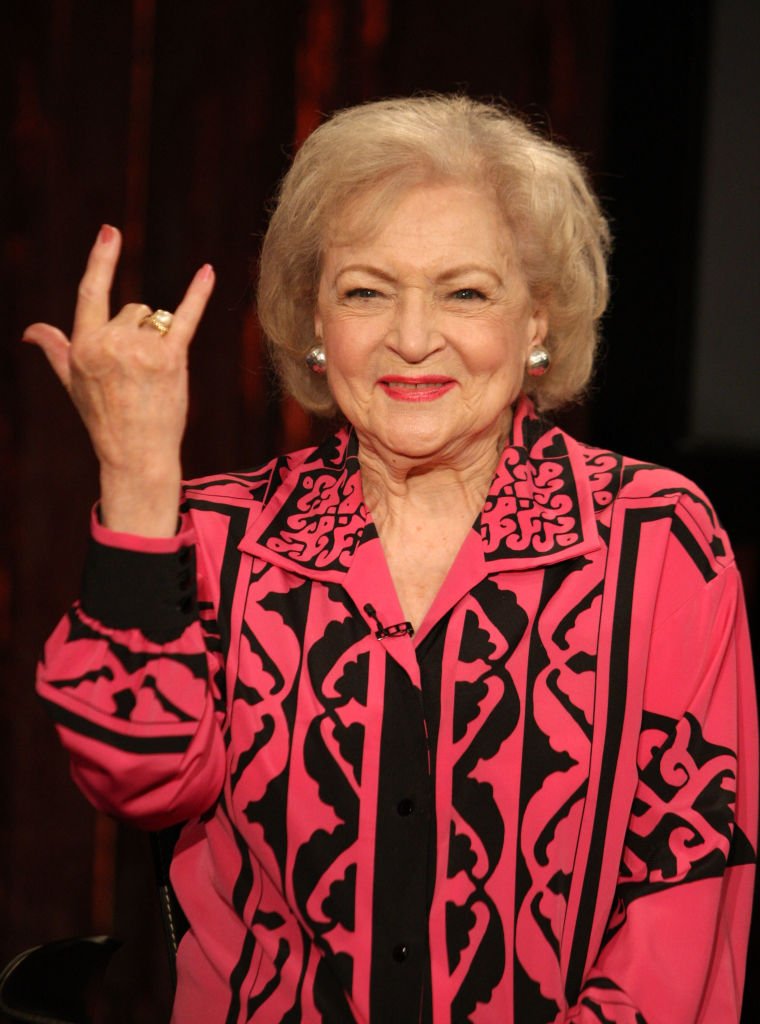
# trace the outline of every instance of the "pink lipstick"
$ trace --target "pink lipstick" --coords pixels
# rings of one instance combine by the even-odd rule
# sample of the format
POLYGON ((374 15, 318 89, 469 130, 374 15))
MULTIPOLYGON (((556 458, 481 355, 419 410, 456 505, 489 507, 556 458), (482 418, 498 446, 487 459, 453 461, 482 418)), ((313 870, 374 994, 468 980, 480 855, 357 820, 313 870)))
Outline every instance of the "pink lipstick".
POLYGON ((388 375, 381 378, 378 382, 386 394, 393 400, 409 402, 417 402, 430 401, 440 398, 455 386, 455 381, 449 377, 433 375, 416 376, 388 375))

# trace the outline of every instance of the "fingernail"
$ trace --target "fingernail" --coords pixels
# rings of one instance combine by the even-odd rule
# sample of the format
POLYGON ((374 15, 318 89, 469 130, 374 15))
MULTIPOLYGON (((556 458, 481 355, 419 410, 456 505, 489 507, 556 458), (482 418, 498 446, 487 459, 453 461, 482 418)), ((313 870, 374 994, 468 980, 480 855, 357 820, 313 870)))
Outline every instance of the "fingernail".
POLYGON ((99 232, 98 241, 102 244, 106 244, 110 242, 115 235, 115 229, 109 225, 103 224, 99 232))
POLYGON ((214 272, 213 267, 210 263, 206 263, 199 269, 198 276, 199 280, 206 281, 212 277, 214 272))

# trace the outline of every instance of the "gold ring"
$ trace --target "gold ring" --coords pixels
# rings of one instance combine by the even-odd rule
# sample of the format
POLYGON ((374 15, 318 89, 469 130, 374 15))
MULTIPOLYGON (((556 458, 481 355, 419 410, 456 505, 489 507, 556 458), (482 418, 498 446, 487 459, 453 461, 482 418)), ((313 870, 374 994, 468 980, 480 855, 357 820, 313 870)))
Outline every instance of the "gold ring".
POLYGON ((169 312, 159 309, 143 317, 140 322, 139 327, 150 327, 156 330, 163 336, 167 334, 171 326, 173 319, 173 315, 169 312))

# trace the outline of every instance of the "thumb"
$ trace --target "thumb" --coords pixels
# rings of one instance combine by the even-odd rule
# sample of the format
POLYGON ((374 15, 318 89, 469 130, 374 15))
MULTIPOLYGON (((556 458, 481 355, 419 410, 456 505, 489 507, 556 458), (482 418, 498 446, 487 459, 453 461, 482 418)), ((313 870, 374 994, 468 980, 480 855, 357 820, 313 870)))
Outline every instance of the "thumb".
POLYGON ((36 344, 44 353, 53 370, 66 389, 70 389, 70 342, 60 329, 46 323, 34 323, 25 329, 22 340, 26 342, 36 344))

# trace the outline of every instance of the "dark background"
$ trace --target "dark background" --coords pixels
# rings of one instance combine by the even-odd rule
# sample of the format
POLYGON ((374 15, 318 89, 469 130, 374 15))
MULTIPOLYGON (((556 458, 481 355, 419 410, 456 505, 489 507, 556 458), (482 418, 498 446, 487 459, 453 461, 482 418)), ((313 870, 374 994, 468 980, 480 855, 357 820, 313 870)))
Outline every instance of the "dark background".
MULTIPOLYGON (((571 0, 271 0, 25 0, 10 0, 0 16, 0 52, 3 158, 0 170, 3 282, 0 324, 9 331, 0 350, 2 504, 0 508, 0 963, 28 945, 68 935, 108 931, 127 939, 108 982, 114 994, 109 1021, 168 1020, 169 992, 145 837, 93 813, 69 781, 67 764, 32 690, 35 655, 77 590, 90 507, 97 494, 96 468, 83 429, 40 353, 18 343, 26 322, 44 319, 68 329, 77 284, 90 243, 102 221, 122 226, 126 243, 114 304, 137 300, 172 309, 198 265, 213 262, 219 283, 192 351, 192 405, 185 452, 187 475, 248 466, 306 441, 318 427, 273 388, 252 309, 252 278, 268 201, 294 147, 328 110, 367 99, 430 89, 504 98, 586 157, 614 230, 613 292, 599 372, 587 403, 562 415, 564 423, 585 440, 684 469, 708 491, 733 536, 757 636, 759 426, 757 261, 758 79, 753 62, 760 47, 757 0, 571 0)), ((757 1019, 756 953, 751 953, 746 1021, 757 1019)))

